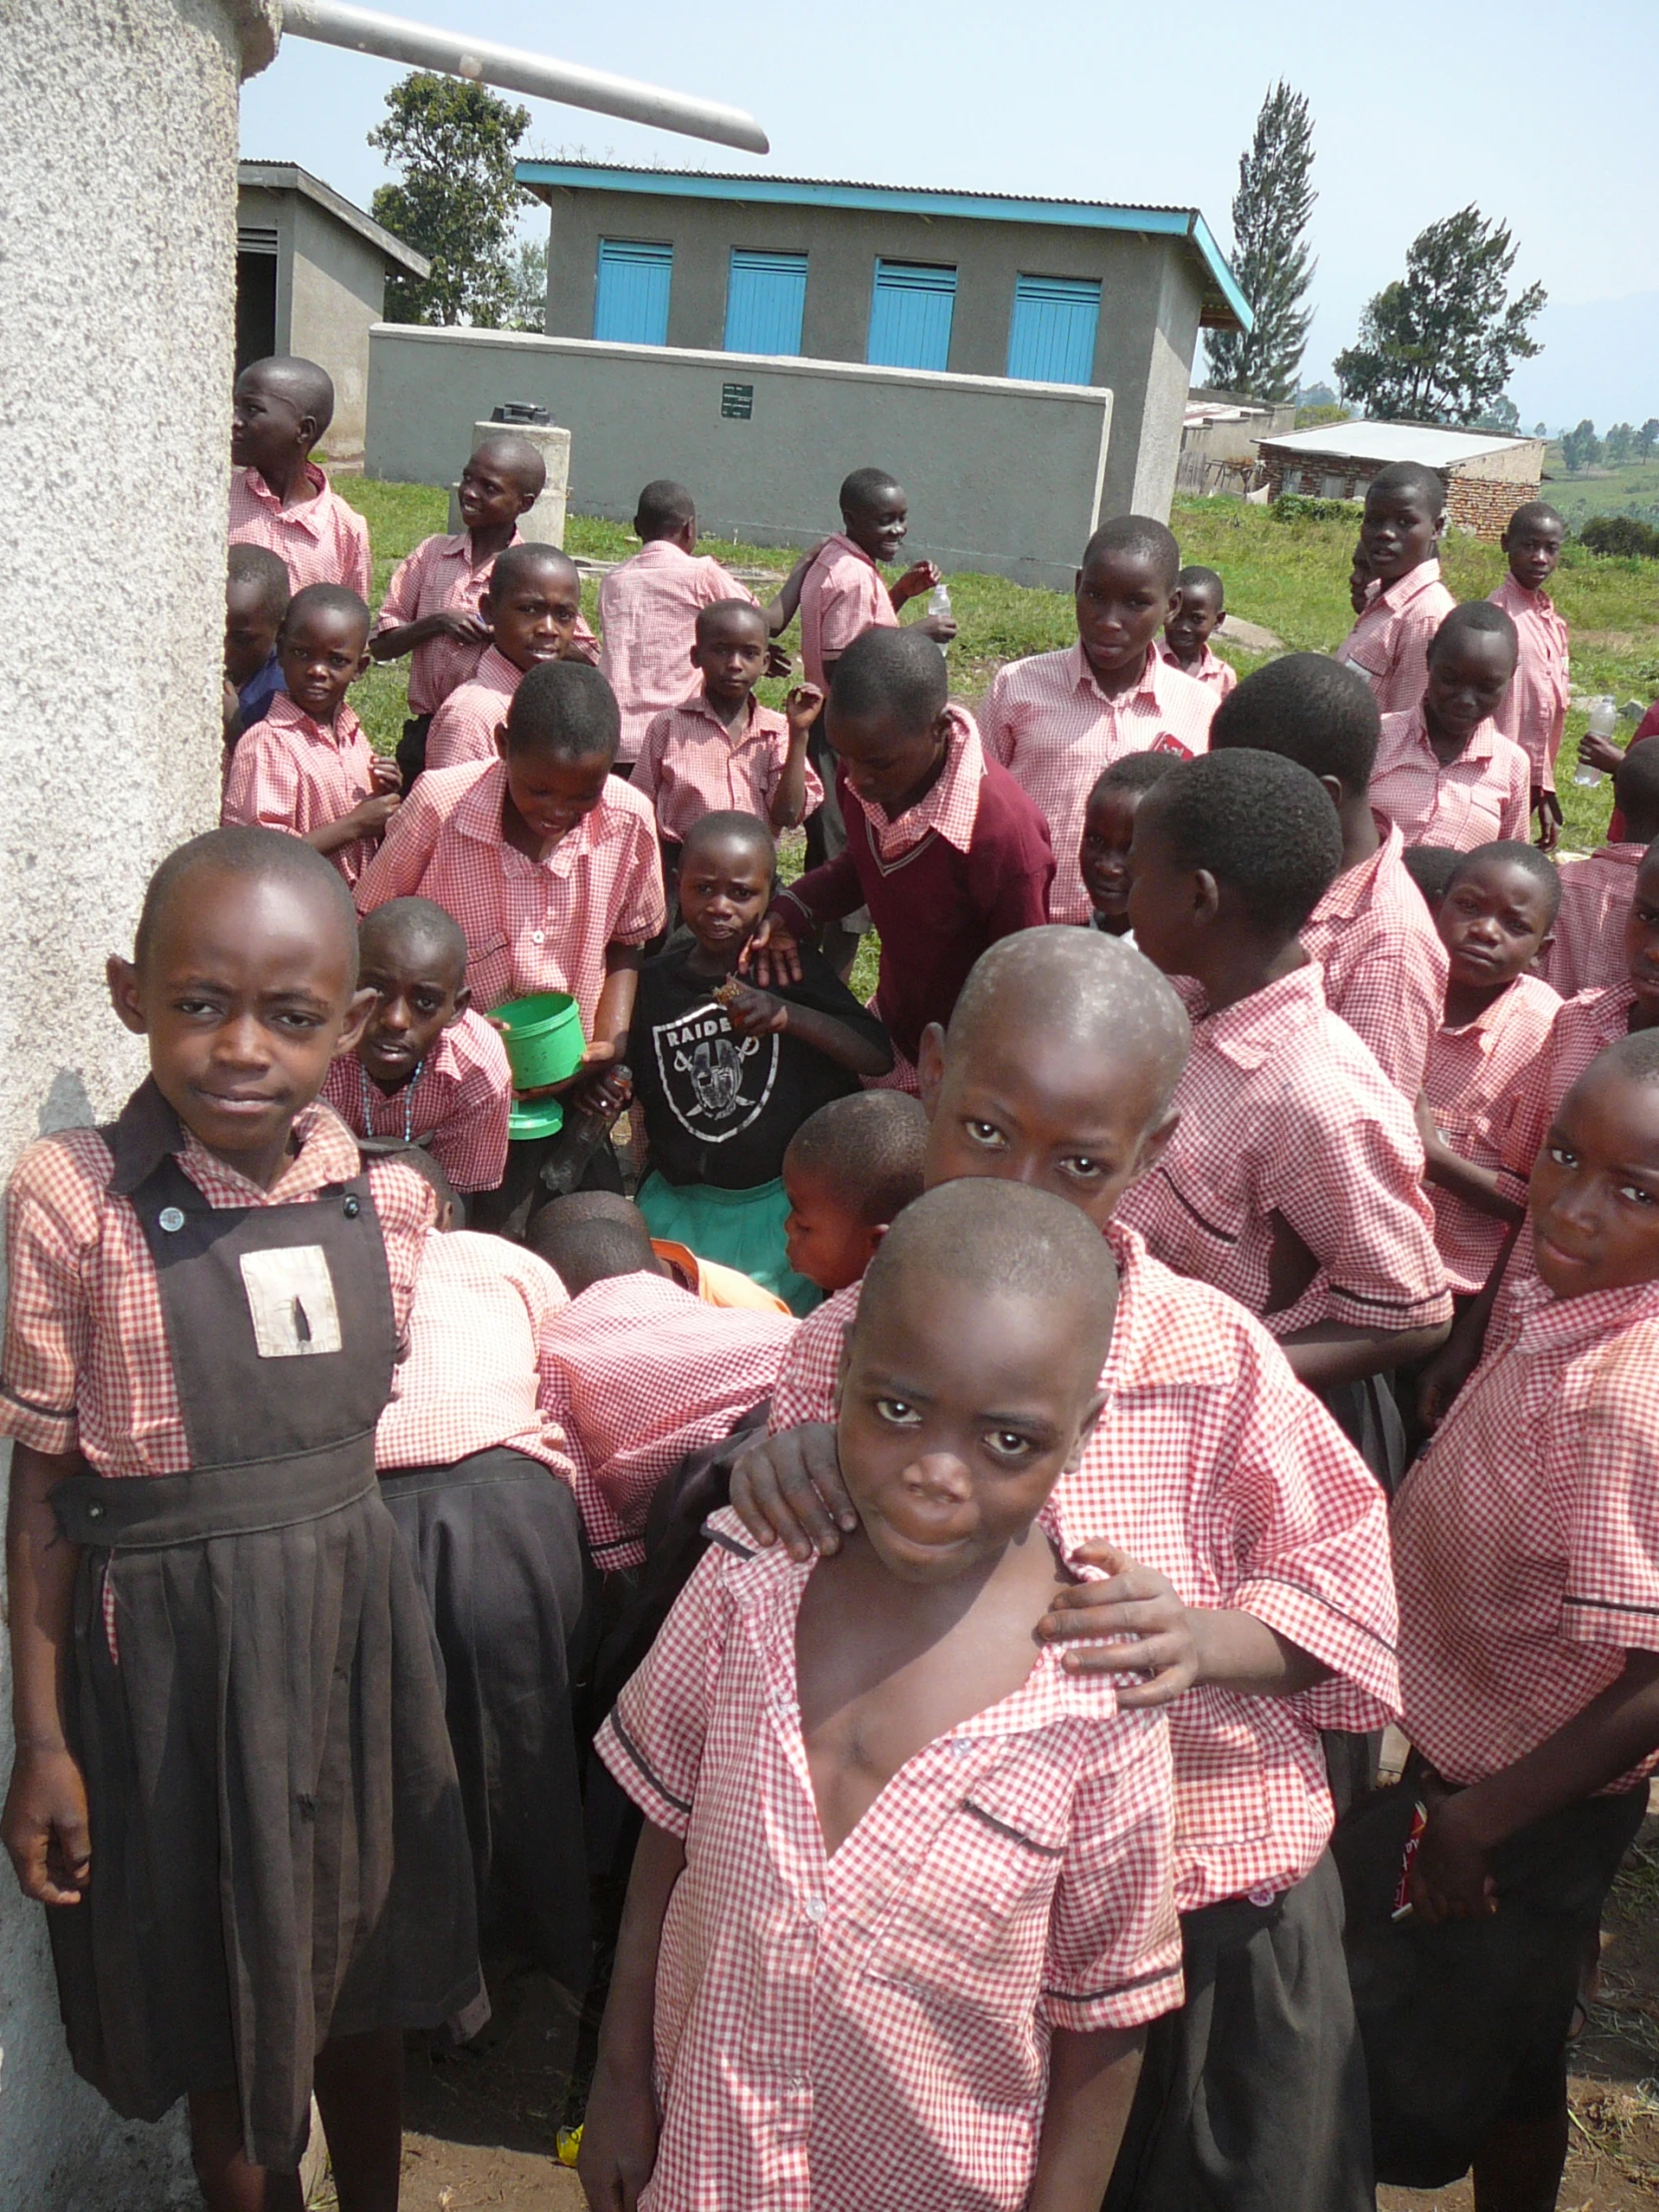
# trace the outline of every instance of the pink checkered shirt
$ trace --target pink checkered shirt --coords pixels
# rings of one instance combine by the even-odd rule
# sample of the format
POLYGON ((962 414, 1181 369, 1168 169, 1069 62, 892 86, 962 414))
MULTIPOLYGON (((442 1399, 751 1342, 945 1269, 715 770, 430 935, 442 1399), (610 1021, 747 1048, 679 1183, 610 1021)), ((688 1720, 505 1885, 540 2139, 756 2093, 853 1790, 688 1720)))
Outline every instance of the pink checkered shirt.
POLYGON ((1554 927, 1554 941, 1540 963, 1544 975, 1564 998, 1587 990, 1626 982, 1629 971, 1623 933, 1633 897, 1636 873, 1647 849, 1644 845, 1629 842, 1603 844, 1590 856, 1561 866, 1561 903, 1554 927))
POLYGON ((1433 1215, 1422 1188, 1423 1153, 1410 1107, 1351 1028, 1327 1007, 1318 968, 1310 963, 1229 1007, 1195 1020, 1192 1050, 1174 1098, 1181 1120, 1157 1167, 1124 1195, 1118 1212, 1163 1264, 1229 1293, 1281 1338, 1326 1320, 1369 1329, 1411 1330, 1450 1320, 1451 1306, 1432 1236, 1433 1215), (1285 1218, 1319 1265, 1296 1302, 1267 1313, 1276 1214, 1285 1218))
POLYGON ((258 544, 276 554, 286 566, 292 591, 314 583, 339 584, 357 593, 367 604, 371 589, 371 562, 368 526, 360 515, 334 492, 321 468, 307 462, 306 477, 315 488, 312 498, 284 507, 254 468, 233 471, 230 488, 228 542, 258 544))
POLYGON ((506 1162, 512 1092, 510 1068, 500 1034, 478 1013, 468 1008, 456 1022, 441 1032, 412 1081, 388 1096, 368 1077, 354 1053, 332 1061, 321 1095, 358 1136, 419 1141, 441 1166, 456 1192, 492 1191, 500 1185, 506 1162))
POLYGON ((1510 615, 1518 633, 1519 657, 1514 678, 1494 718, 1500 732, 1523 749, 1530 760, 1533 787, 1554 791, 1554 763, 1559 750, 1570 693, 1570 664, 1567 626, 1546 594, 1529 591, 1508 574, 1488 598, 1510 615))
POLYGON ((473 675, 450 692, 434 713, 427 735, 424 766, 428 772, 474 764, 493 764, 501 757, 495 734, 507 719, 508 709, 524 674, 491 645, 482 652, 473 675))
POLYGON ((449 1465, 480 1451, 503 1446, 540 1462, 566 1482, 573 1481, 573 1464, 563 1431, 538 1405, 540 1346, 569 1300, 554 1269, 528 1251, 493 1235, 430 1232, 415 1285, 409 1332, 409 1355, 398 1371, 398 1392, 382 1414, 376 1432, 376 1463, 382 1472, 449 1465))
MULTIPOLYGON (((1131 1228, 1116 1222, 1107 1231, 1122 1277, 1117 1317, 1101 1383, 1107 1402, 1075 1472, 1062 1475, 1047 1510, 1068 1558, 1085 1542, 1107 1540, 1167 1576, 1187 1606, 1248 1611, 1334 1669, 1332 1679, 1293 1699, 1255 1698, 1205 1683, 1169 1709, 1177 1795, 1176 1904, 1183 1913, 1247 1893, 1264 1902, 1306 1877, 1328 1844, 1334 1820, 1319 1730, 1375 1731, 1398 1708, 1394 1604, 1382 1491, 1316 1397, 1298 1382, 1274 1341, 1233 1299, 1162 1267, 1131 1228)), ((804 1321, 772 1394, 772 1430, 833 1419, 842 1334, 857 1312, 857 1286, 830 1298, 804 1321)))
POLYGON ((846 536, 838 532, 826 541, 802 582, 799 607, 803 655, 808 682, 827 691, 826 657, 837 659, 856 638, 872 627, 897 627, 898 619, 880 572, 869 556, 846 536))
MULTIPOLYGON (((371 637, 441 612, 456 611, 478 617, 497 556, 491 555, 475 566, 471 533, 466 531, 454 535, 438 534, 425 538, 395 568, 374 621, 371 637)), ((411 716, 432 714, 450 694, 473 677, 485 647, 440 635, 416 647, 410 657, 407 699, 411 716)), ((516 526, 510 544, 524 542, 516 526)))
POLYGON ((915 850, 933 832, 965 856, 969 849, 977 817, 985 758, 979 731, 970 712, 953 705, 946 710, 950 725, 946 761, 938 778, 919 802, 894 819, 873 801, 860 801, 879 860, 892 862, 915 850))
POLYGON ((1421 703, 1409 710, 1382 717, 1382 737, 1369 793, 1376 811, 1396 825, 1406 845, 1435 844, 1466 852, 1495 839, 1527 839, 1532 768, 1524 752, 1501 735, 1490 718, 1478 725, 1463 753, 1446 765, 1437 760, 1427 736, 1421 703))
MULTIPOLYGON (((1629 1033, 1629 1017, 1637 995, 1627 975, 1622 983, 1589 989, 1560 1002, 1546 1043, 1519 1075, 1511 1094, 1509 1109, 1500 1137, 1503 1169, 1515 1179, 1511 1194, 1523 1203, 1531 1170, 1555 1114, 1570 1089, 1600 1052, 1629 1033)), ((1530 1241, 1524 1234, 1517 1249, 1517 1258, 1530 1252, 1530 1241)))
POLYGON ((685 1841, 686 1863, 664 1926, 657 1984, 656 2065, 663 2118, 655 2170, 641 2212, 705 2205, 727 2212, 1018 2212, 1028 2201, 1040 2136, 1050 2033, 1135 2027, 1181 2003, 1180 1937, 1170 1896, 1169 1730, 1159 1717, 1115 1711, 1110 1682, 1069 1676, 1042 1650, 1020 1690, 914 1753, 835 1852, 827 1858, 801 1732, 794 1623, 812 1567, 754 1547, 729 1510, 710 1524, 717 1539, 597 1739, 600 1754, 652 1823, 685 1841))
MULTIPOLYGON (((187 1471, 191 1464, 153 1263, 132 1202, 109 1192, 112 1152, 94 1129, 76 1129, 38 1140, 20 1155, 7 1195, 8 1308, 4 1358, 0 1368, 0 1431, 46 1454, 80 1450, 94 1473, 112 1477, 142 1477, 187 1471)), ((327 1106, 306 1107, 294 1124, 298 1148, 270 1192, 247 1181, 190 1137, 178 1163, 214 1208, 252 1208, 313 1201, 325 1186, 354 1178, 360 1166, 356 1141, 327 1106)), ((396 1329, 406 1332, 417 1269, 435 1206, 430 1187, 405 1166, 388 1159, 370 1164, 370 1184, 386 1248, 396 1329)))
MULTIPOLYGON (((300 835, 338 821, 373 794, 372 751, 353 710, 342 702, 331 729, 315 722, 282 693, 272 699, 266 718, 242 735, 229 762, 222 798, 221 825, 263 826, 300 835)), ((359 836, 326 855, 348 884, 355 884, 374 853, 378 839, 359 836)))
MULTIPOLYGON (((1562 1729, 1621 1674, 1627 1649, 1659 1650, 1659 1508, 1654 1489, 1654 1438, 1659 1432, 1659 1284, 1554 1300, 1535 1275, 1513 1291, 1502 1331, 1407 1479, 1394 1506, 1392 1536, 1399 1605, 1404 1725, 1411 1741, 1448 1780, 1466 1785, 1511 1765, 1562 1729)), ((1627 1789, 1659 1767, 1656 1750, 1599 1794, 1627 1789)))
MULTIPOLYGON (((631 780, 653 805, 663 837, 682 842, 694 824, 710 812, 735 811, 754 815, 770 825, 770 809, 782 778, 789 750, 790 730, 787 718, 750 697, 746 718, 731 731, 709 707, 702 684, 676 708, 655 716, 646 732, 631 780)), ((823 804, 824 788, 810 762, 806 766, 806 812, 810 814, 823 804)))
MULTIPOLYGON (((1503 1141, 1517 1090, 1546 1049, 1561 1000, 1551 986, 1534 975, 1517 977, 1475 1020, 1455 1029, 1442 1025, 1430 1045, 1424 1089, 1442 1137, 1459 1158, 1494 1171, 1503 1164, 1503 1141)), ((1481 1290, 1503 1244, 1507 1225, 1443 1188, 1426 1186, 1434 1213, 1435 1239, 1452 1292, 1465 1295, 1481 1290)))
POLYGON ((1196 666, 1188 668, 1181 663, 1167 642, 1160 642, 1157 648, 1160 658, 1170 666, 1213 691, 1217 705, 1235 689, 1239 681, 1237 671, 1206 642, 1196 666))
POLYGON ((1210 725, 1221 694, 1183 672, 1149 646, 1141 684, 1113 698, 1103 695, 1080 645, 1010 663, 999 671, 980 711, 986 752, 1013 775, 1048 820, 1057 869, 1050 896, 1050 916, 1054 922, 1085 923, 1093 910, 1077 864, 1088 793, 1103 770, 1128 754, 1152 750, 1190 757, 1208 751, 1210 725))
POLYGON ((568 1435, 575 1463, 575 1491, 586 1535, 598 1564, 607 1569, 640 1563, 646 1514, 656 1487, 688 1453, 724 1438, 741 1415, 768 1398, 799 1324, 791 1314, 709 1304, 669 1278, 641 1272, 596 1283, 572 1302, 545 1337, 541 1353, 541 1407, 568 1435))
POLYGON ((1406 711, 1419 703, 1426 685, 1427 649, 1442 620, 1457 602, 1442 582, 1439 560, 1433 557, 1383 589, 1375 579, 1369 587, 1368 603, 1335 658, 1352 665, 1369 683, 1383 715, 1406 711))
POLYGON ((1339 875, 1301 930, 1301 942, 1323 971, 1327 1002, 1362 1038, 1391 1081, 1413 1103, 1422 1086, 1430 1041, 1441 1023, 1448 970, 1446 954, 1421 895, 1404 867, 1399 830, 1377 817, 1382 841, 1376 854, 1339 875))
POLYGON ((599 806, 536 862, 507 843, 501 826, 507 767, 499 762, 426 773, 392 822, 392 832, 356 887, 358 909, 365 913, 395 897, 418 893, 443 907, 460 923, 468 942, 467 978, 475 1006, 484 1013, 512 997, 550 990, 569 991, 580 1001, 584 1029, 589 1035, 606 976, 607 945, 644 945, 665 926, 666 911, 655 827, 648 804, 631 788, 611 777, 599 806))
POLYGON ((714 557, 693 556, 667 540, 654 540, 603 578, 599 588, 599 613, 602 636, 599 664, 617 696, 622 722, 619 763, 635 762, 655 717, 680 705, 694 677, 691 661, 698 613, 706 606, 734 598, 755 605, 754 595, 714 557))

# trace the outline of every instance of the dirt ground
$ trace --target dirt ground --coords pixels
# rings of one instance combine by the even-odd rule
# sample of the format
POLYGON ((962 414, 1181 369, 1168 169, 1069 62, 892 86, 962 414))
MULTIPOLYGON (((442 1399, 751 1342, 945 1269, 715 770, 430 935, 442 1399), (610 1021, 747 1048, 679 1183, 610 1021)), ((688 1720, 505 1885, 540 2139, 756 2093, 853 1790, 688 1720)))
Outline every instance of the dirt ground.
MULTIPOLYGON (((568 2089, 573 2065, 580 2079, 590 2062, 592 2022, 584 2030, 548 1979, 532 1971, 506 1974, 491 1984, 497 2011, 481 2051, 411 2055, 403 2188, 403 2212, 583 2212, 582 2191, 557 2154, 558 2129, 579 2117, 568 2089)), ((1560 2212, 1651 2212, 1659 2198, 1659 1817, 1649 1820, 1611 1899, 1604 1934, 1602 1985, 1585 2034, 1574 2047, 1572 2152, 1559 2201, 1560 2212)), ((1467 2181, 1440 2192, 1382 2189, 1379 2212, 1472 2212, 1472 2195, 1467 2181)), ((313 2201, 319 2209, 333 2204, 326 2182, 313 2201)))

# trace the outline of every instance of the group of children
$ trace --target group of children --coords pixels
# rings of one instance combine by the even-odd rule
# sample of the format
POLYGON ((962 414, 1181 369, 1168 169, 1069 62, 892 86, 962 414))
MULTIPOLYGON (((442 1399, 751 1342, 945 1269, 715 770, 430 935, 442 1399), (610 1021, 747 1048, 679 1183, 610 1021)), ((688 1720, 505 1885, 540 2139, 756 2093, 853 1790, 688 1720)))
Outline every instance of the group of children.
POLYGON ((9 1554, 18 1751, 2 1829, 25 1891, 47 1904, 74 2063, 131 2116, 188 2096, 197 2169, 212 2212, 290 2211, 313 2085, 345 2212, 395 2205, 401 2033, 474 2034, 488 2006, 478 1956, 525 1949, 579 1997, 589 1975, 594 1807, 619 1790, 642 1814, 580 2156, 593 2206, 1364 2212, 1380 2178, 1429 2187, 1473 2168, 1481 2212, 1552 2205, 1566 2148, 1565 2051, 1589 1944, 1659 1750, 1659 1532, 1648 1505, 1659 1267, 1659 748, 1619 759, 1623 840, 1558 871, 1552 771, 1565 706, 1566 640, 1546 595, 1560 519, 1523 507, 1494 600, 1455 609, 1439 581, 1440 480, 1407 465, 1372 484, 1343 653, 1283 656, 1241 681, 1213 649, 1224 588, 1145 517, 1105 523, 1077 571, 1077 644, 1002 669, 977 719, 948 695, 945 618, 897 619, 937 575, 924 561, 887 586, 908 508, 884 471, 845 480, 842 523, 764 608, 697 545, 691 496, 653 483, 591 639, 569 559, 518 534, 541 483, 533 447, 491 435, 462 476, 463 532, 416 548, 370 624, 362 530, 310 461, 329 398, 310 363, 264 361, 238 383, 221 827, 165 860, 110 989, 152 1072, 116 1123, 31 1146, 11 1183, 0 1426, 15 1439, 9 1554), (575 998, 585 1043, 558 1134, 524 1137, 497 1009, 549 989, 575 998), (368 749, 345 696, 370 659, 407 655, 411 712, 394 775, 368 749), (753 696, 799 607, 808 675, 778 715, 753 696), (881 940, 869 1006, 842 979, 865 916, 881 940), (1379 1732, 1399 1718, 1412 1750, 1401 1782, 1376 1789, 1379 1732), (804 875, 778 883, 777 836, 817 824, 804 875), (631 1106, 630 1195, 608 1133, 631 1106), (603 1637, 629 1661, 601 1711, 603 1637))

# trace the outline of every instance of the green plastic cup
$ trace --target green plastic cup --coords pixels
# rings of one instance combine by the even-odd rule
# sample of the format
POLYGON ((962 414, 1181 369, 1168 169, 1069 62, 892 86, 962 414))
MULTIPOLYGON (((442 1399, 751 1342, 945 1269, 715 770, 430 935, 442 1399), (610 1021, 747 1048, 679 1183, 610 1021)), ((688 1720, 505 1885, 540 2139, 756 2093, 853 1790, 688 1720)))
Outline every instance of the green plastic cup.
POLYGON ((494 1008, 491 1016, 505 1027, 504 1041, 516 1091, 541 1089, 574 1075, 581 1063, 585 1047, 579 1007, 574 997, 562 992, 545 992, 509 1001, 494 1008))

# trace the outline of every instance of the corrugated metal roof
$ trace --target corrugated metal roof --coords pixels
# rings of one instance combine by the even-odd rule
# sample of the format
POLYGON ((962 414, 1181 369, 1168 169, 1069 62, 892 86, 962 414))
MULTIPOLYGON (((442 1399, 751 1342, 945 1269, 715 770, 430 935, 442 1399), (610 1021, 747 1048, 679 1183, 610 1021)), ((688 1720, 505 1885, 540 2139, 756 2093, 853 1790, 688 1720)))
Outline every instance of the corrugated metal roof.
POLYGON ((1326 423, 1298 431, 1288 431, 1259 441, 1260 445, 1302 454, 1365 461, 1413 461, 1441 469, 1481 456, 1543 441, 1524 437, 1430 425, 1390 422, 1354 421, 1326 423))
POLYGON ((781 177, 764 172, 640 169, 615 164, 526 160, 515 165, 517 182, 545 197, 554 190, 604 189, 650 195, 853 209, 998 221, 1046 223, 1075 228, 1137 231, 1185 239, 1196 252, 1205 277, 1205 296, 1201 319, 1203 326, 1250 329, 1254 316, 1200 210, 883 185, 859 181, 781 177))
POLYGON ((238 166, 238 185, 256 189, 297 192, 320 207, 381 252, 384 257, 420 280, 430 275, 430 262, 328 186, 295 164, 242 160, 238 166))

